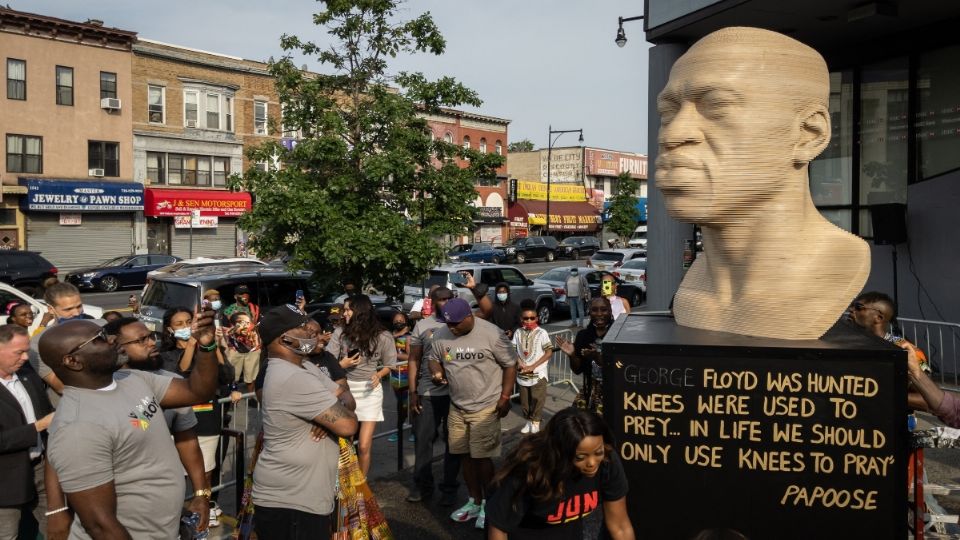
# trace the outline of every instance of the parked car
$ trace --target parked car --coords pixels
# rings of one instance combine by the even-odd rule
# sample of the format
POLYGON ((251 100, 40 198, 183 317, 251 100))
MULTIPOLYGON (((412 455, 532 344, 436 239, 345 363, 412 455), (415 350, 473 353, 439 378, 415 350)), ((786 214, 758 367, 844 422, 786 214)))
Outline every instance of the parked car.
POLYGON ((646 257, 646 250, 640 249, 624 248, 626 249, 599 250, 594 256, 587 260, 587 266, 599 270, 613 270, 618 268, 624 263, 632 259, 646 257))
MULTIPOLYGON (((31 334, 38 328, 42 318, 42 314, 48 311, 48 306, 43 300, 34 298, 26 292, 4 283, 0 283, 0 325, 6 324, 10 314, 7 309, 16 303, 24 303, 28 304, 32 307, 35 317, 34 321, 28 330, 31 334)), ((84 313, 95 318, 100 318, 103 313, 103 308, 94 305, 84 304, 83 307, 84 313)))
POLYGON ((448 257, 451 262, 482 262, 499 263, 506 258, 504 250, 494 247, 488 243, 476 243, 472 244, 462 244, 454 246, 448 253, 448 257))
POLYGON ((107 292, 112 292, 124 287, 142 287, 147 281, 147 274, 151 271, 181 260, 177 257, 161 254, 144 254, 115 257, 95 267, 80 269, 67 274, 65 281, 73 284, 82 290, 87 289, 97 289, 107 292))
POLYGON ((622 264, 617 270, 613 271, 613 274, 628 283, 637 285, 642 289, 644 296, 646 293, 646 270, 647 258, 634 258, 622 264))
MULTIPOLYGON (((480 263, 461 263, 438 267, 431 270, 424 279, 423 290, 428 291, 433 284, 449 287, 457 296, 466 300, 474 307, 478 304, 472 293, 462 285, 465 279, 461 272, 470 272, 477 283, 483 283, 489 286, 487 294, 492 300, 495 296, 495 284, 505 282, 510 286, 512 301, 518 304, 525 299, 532 299, 536 306, 540 324, 547 324, 551 318, 552 311, 556 309, 556 296, 550 287, 538 284, 524 276, 520 270, 511 266, 480 263)), ((404 311, 408 311, 414 302, 421 298, 421 283, 406 285, 403 306, 404 311)))
POLYGON ((41 256, 39 251, 3 250, 0 254, 0 283, 7 283, 25 292, 31 296, 39 296, 42 291, 42 285, 45 280, 51 277, 57 277, 58 269, 51 263, 41 256))
POLYGON ((513 261, 520 264, 533 259, 543 259, 549 262, 553 261, 556 257, 559 244, 555 238, 551 236, 531 236, 533 237, 518 238, 514 239, 507 245, 502 248, 505 252, 508 261, 513 261))
POLYGON ((564 239, 560 243, 557 252, 557 256, 568 258, 575 260, 579 259, 581 256, 592 255, 601 248, 599 240, 595 237, 591 236, 573 236, 564 239))
MULTIPOLYGON (((628 282, 619 277, 614 272, 593 270, 581 267, 579 272, 584 275, 591 293, 591 297, 600 296, 600 282, 603 275, 613 275, 617 284, 618 296, 625 298, 630 302, 631 306, 637 306, 642 302, 644 295, 644 289, 637 283, 628 282)), ((541 285, 551 287, 557 297, 556 309, 561 311, 570 309, 567 302, 566 282, 571 266, 554 267, 537 278, 533 281, 541 285)))
POLYGON ((232 304, 236 287, 242 284, 249 286, 252 301, 258 305, 263 313, 276 306, 294 302, 297 290, 307 291, 311 271, 292 271, 272 266, 255 266, 242 264, 199 267, 186 267, 176 272, 160 275, 153 279, 145 291, 136 315, 152 330, 162 330, 162 314, 169 308, 183 306, 190 308, 199 304, 205 291, 215 289, 220 293, 224 305, 232 304))

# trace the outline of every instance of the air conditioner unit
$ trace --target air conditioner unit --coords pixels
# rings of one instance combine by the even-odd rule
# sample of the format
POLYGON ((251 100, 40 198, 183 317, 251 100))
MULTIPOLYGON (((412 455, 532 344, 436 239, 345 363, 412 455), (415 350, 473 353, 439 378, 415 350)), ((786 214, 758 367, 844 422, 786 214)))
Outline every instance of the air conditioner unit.
POLYGON ((101 101, 101 108, 107 110, 121 110, 121 100, 117 98, 102 98, 101 101))
POLYGON ((185 127, 192 128, 196 128, 197 126, 197 121, 195 120, 186 120, 185 123, 185 127))
POLYGON ((102 168, 92 168, 88 170, 88 172, 89 176, 98 177, 103 177, 105 174, 105 170, 102 168))

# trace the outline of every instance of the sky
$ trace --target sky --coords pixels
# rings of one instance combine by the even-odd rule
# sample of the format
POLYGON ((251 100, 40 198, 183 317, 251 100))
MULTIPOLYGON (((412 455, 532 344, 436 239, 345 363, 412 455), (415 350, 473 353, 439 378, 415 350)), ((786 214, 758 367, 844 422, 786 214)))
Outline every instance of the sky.
MULTIPOLYGON (((409 0, 401 6, 399 16, 407 21, 429 10, 448 44, 443 56, 424 54, 399 57, 390 64, 389 71, 422 71, 430 80, 450 75, 478 93, 484 102, 481 108, 462 107, 470 111, 510 120, 509 141, 529 139, 538 147, 546 148, 549 127, 558 130, 583 129, 584 146, 647 153, 647 61, 649 44, 645 43, 642 21, 624 23, 628 42, 622 49, 614 44, 618 16, 629 17, 642 14, 644 0, 486 0, 478 3, 461 0, 409 0)), ((320 43, 327 42, 326 30, 312 24, 312 14, 321 10, 323 4, 310 0, 2 0, 14 9, 81 22, 91 18, 103 20, 105 26, 138 32, 140 37, 259 61, 282 56, 278 38, 285 33, 320 43)), ((577 134, 555 135, 555 146, 576 146, 577 134)), ((298 58, 297 65, 306 63, 311 70, 324 71, 315 60, 298 58)))

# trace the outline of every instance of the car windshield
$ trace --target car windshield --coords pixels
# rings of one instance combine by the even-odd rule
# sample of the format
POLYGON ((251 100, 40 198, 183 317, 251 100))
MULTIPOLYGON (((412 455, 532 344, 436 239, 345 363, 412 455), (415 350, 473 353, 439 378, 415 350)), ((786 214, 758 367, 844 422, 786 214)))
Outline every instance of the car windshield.
POLYGON ((578 245, 581 243, 581 239, 577 237, 571 237, 563 240, 560 244, 560 245, 567 246, 571 246, 578 245))
POLYGON ((618 262, 622 261, 624 257, 623 253, 607 251, 598 251, 592 258, 592 260, 597 261, 611 261, 618 262))
POLYGON ((194 286, 185 284, 162 281, 153 281, 144 293, 142 301, 142 305, 160 308, 165 310, 174 307, 182 306, 191 308, 197 304, 199 299, 198 288, 194 286))
POLYGON ((625 263, 621 267, 621 269, 627 269, 646 270, 646 259, 639 258, 637 259, 633 259, 625 263))
POLYGON ((464 244, 462 245, 454 246, 450 251, 449 253, 455 253, 468 252, 472 249, 472 245, 470 244, 464 244))
POLYGON ((110 267, 117 266, 121 265, 131 258, 128 256, 119 256, 121 257, 116 257, 108 260, 104 262, 99 265, 101 267, 110 267))
POLYGON ((565 267, 551 269, 551 270, 541 275, 539 279, 549 281, 565 281, 569 273, 569 269, 565 267))
POLYGON ((514 246, 521 247, 525 246, 527 242, 527 238, 518 238, 511 241, 510 245, 514 246))

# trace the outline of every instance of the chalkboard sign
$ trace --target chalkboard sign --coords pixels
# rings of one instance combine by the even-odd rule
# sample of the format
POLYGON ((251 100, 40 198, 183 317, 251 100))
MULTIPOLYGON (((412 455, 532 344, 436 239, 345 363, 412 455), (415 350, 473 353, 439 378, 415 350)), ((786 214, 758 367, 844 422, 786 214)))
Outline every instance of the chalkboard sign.
POLYGON ((629 481, 628 506, 637 538, 676 539, 715 538, 708 534, 734 531, 749 539, 906 538, 907 515, 906 492, 906 366, 905 353, 861 332, 835 331, 835 339, 797 342, 762 339, 678 327, 670 317, 630 316, 614 325, 604 342, 604 415, 613 432, 629 481))

